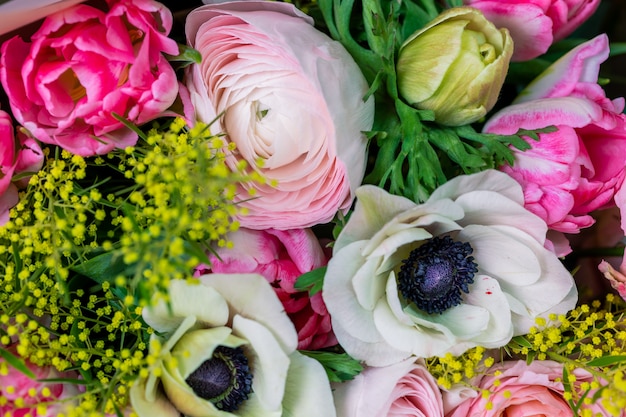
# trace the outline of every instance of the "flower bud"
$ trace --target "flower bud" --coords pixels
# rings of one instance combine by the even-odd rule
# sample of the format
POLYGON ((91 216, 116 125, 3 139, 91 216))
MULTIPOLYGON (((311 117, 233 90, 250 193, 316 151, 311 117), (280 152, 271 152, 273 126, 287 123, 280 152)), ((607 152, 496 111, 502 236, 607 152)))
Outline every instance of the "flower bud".
POLYGON ((507 29, 498 29, 477 10, 469 7, 459 7, 446 10, 425 27, 412 35, 401 47, 397 64, 397 74, 399 91, 402 98, 418 109, 434 110, 436 121, 444 125, 457 126, 471 123, 481 118, 494 106, 506 76, 513 49, 513 42, 507 29))

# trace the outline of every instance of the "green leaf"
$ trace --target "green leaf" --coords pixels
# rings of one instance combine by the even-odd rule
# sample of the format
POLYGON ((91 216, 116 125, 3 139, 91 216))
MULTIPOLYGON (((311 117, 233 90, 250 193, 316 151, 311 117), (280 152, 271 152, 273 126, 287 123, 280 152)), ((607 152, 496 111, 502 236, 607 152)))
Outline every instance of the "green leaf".
POLYGON ((519 346, 528 348, 532 349, 533 346, 532 345, 524 336, 517 336, 512 338, 512 342, 514 342, 518 344, 519 346))
POLYGON ((345 353, 339 353, 316 351, 301 351, 299 352, 314 359, 321 363, 327 374, 330 382, 341 382, 351 380, 363 370, 363 366, 356 360, 345 353))
POLYGON ((588 366, 597 367, 602 367, 625 361, 626 361, 626 355, 615 355, 611 356, 606 356, 594 359, 586 363, 588 366))
POLYGON ((622 42, 618 43, 611 43, 610 46, 610 56, 620 55, 622 54, 626 54, 626 42, 622 42))
POLYGON ((87 277, 101 284, 105 282, 111 282, 119 275, 129 275, 129 271, 131 271, 133 267, 128 265, 123 261, 123 257, 120 251, 110 251, 94 257, 86 261, 71 267, 71 270, 87 277))
POLYGON ((189 46, 181 44, 178 44, 179 54, 175 56, 173 55, 166 55, 167 61, 172 62, 181 63, 177 65, 177 69, 183 68, 192 64, 197 64, 201 63, 202 57, 199 51, 189 46))
POLYGON ((25 364, 24 360, 14 355, 9 351, 5 349, 0 347, 0 355, 9 365, 28 377, 32 379, 36 379, 36 377, 32 371, 25 364))
POLYGON ((294 284, 295 289, 303 291, 308 290, 310 296, 315 294, 322 290, 325 273, 327 268, 326 266, 322 266, 311 271, 303 274, 298 278, 294 284))

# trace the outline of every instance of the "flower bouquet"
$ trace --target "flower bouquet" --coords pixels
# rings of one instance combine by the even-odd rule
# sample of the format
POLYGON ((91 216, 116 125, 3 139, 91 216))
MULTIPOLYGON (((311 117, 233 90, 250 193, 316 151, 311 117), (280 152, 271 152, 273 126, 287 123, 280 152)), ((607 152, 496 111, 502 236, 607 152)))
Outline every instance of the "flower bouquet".
POLYGON ((623 98, 608 98, 600 65, 626 48, 602 33, 582 38, 575 30, 602 8, 599 0, 398 0, 236 1, 167 5, 150 0, 16 2, 0 3, 6 17, 0 38, 0 407, 0 416, 278 417, 487 416, 625 416, 626 411, 626 263, 622 257, 626 226, 626 118, 623 98))

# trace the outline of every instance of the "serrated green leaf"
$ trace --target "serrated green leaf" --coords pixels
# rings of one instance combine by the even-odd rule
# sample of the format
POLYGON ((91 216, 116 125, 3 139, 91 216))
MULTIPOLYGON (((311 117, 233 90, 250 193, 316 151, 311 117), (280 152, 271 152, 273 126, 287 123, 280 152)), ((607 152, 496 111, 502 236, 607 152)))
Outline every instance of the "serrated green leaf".
POLYGON ((26 365, 23 359, 16 356, 9 351, 5 349, 0 347, 0 355, 9 365, 28 377, 32 379, 36 379, 34 374, 26 365))
POLYGON ((324 277, 327 267, 323 266, 310 271, 305 273, 298 277, 294 285, 295 289, 303 291, 308 290, 310 296, 315 294, 322 290, 324 277))
POLYGON ((342 382, 351 380, 363 370, 363 367, 360 362, 354 359, 345 353, 339 353, 316 351, 301 351, 299 352, 318 361, 324 368, 331 382, 342 382))

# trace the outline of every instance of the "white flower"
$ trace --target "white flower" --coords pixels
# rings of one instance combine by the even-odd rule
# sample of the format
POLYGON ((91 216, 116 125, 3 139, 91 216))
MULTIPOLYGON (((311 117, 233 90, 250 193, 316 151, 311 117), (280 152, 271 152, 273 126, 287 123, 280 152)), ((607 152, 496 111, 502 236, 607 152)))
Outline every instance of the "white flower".
POLYGON ((179 417, 181 413, 189 417, 227 417, 336 416, 329 382, 321 365, 316 361, 297 352, 297 334, 269 283, 258 274, 213 274, 200 277, 201 285, 193 285, 183 281, 173 281, 169 287, 170 306, 161 300, 155 307, 145 308, 143 315, 145 321, 156 331, 151 338, 150 354, 159 358, 154 371, 146 378, 140 378, 131 389, 131 403, 139 417, 179 417))
POLYGON ((493 169, 476 174, 457 177, 437 189, 425 204, 418 204, 373 186, 364 186, 357 190, 357 204, 354 212, 337 240, 325 277, 323 295, 332 319, 334 331, 340 343, 350 355, 374 366, 388 365, 412 356, 427 357, 461 353, 477 345, 493 348, 505 345, 513 335, 526 333, 536 317, 569 311, 576 303, 577 291, 572 277, 554 254, 544 248, 547 227, 544 221, 524 208, 522 191, 518 183, 505 174, 493 169), (449 257, 450 252, 459 257, 461 264, 449 257), (463 243, 467 243, 474 249, 472 254, 463 243))

